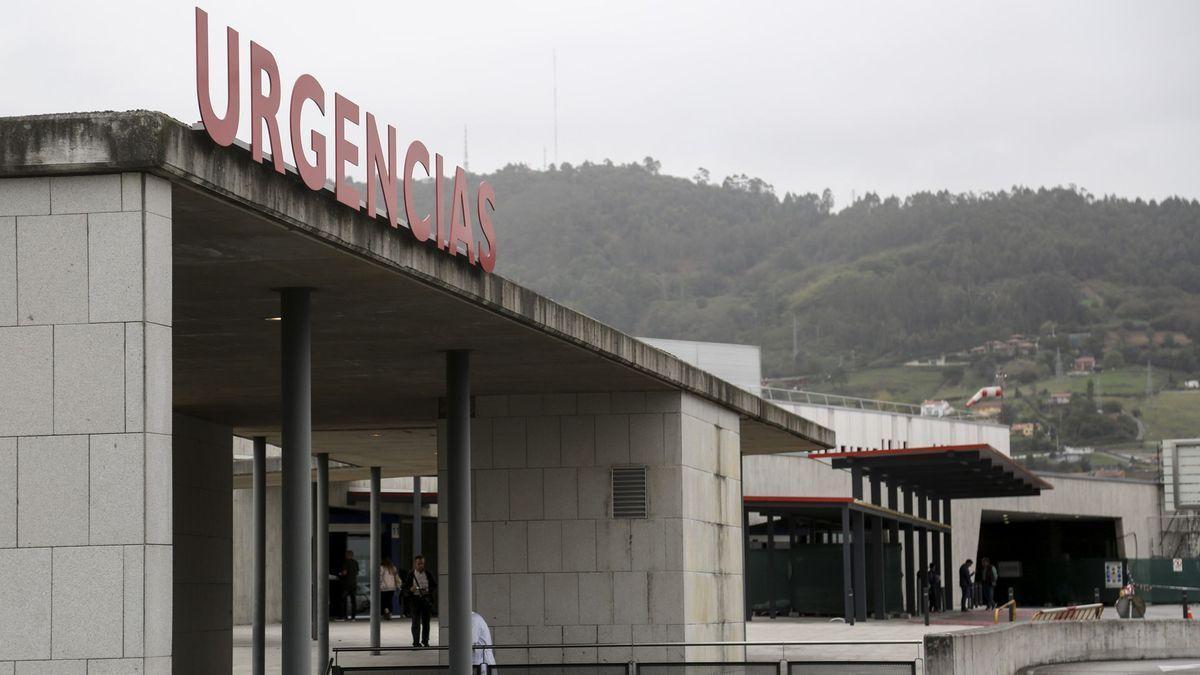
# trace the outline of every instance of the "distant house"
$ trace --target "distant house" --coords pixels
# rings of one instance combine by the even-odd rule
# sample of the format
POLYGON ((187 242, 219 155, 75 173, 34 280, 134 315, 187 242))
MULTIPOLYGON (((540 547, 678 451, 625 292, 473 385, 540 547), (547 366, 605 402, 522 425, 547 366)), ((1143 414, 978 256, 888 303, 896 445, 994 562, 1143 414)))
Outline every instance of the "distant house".
POLYGON ((950 415, 953 411, 953 407, 945 400, 926 400, 921 403, 921 416, 942 417, 950 415))
POLYGON ((1058 392, 1056 393, 1051 393, 1049 399, 1050 405, 1069 405, 1072 398, 1072 392, 1058 392))
POLYGON ((1119 468, 1101 468, 1093 470, 1092 475, 1096 477, 1107 478, 1126 478, 1126 470, 1119 468))
POLYGON ((1040 428, 1040 424, 1036 422, 1022 422, 1020 423, 1015 423, 1011 425, 1011 432, 1015 434, 1019 434, 1026 438, 1034 436, 1040 428))
POLYGON ((1200 380, 1188 380, 1184 382, 1184 388, 1193 390, 1200 389, 1200 380))
POLYGON ((1082 356, 1075 359, 1074 366, 1075 373, 1085 373, 1085 374, 1094 372, 1096 365, 1096 361, 1094 357, 1090 356, 1082 356))

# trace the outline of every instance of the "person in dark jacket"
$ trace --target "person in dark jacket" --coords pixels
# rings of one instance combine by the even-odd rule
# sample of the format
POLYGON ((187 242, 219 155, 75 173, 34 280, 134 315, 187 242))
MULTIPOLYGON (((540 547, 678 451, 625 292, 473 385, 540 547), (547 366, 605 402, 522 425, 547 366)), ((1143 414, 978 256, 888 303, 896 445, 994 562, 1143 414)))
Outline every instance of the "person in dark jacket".
POLYGON ((976 580, 982 584, 984 605, 990 610, 995 609, 996 605, 994 591, 998 581, 998 573, 996 567, 991 563, 989 558, 983 557, 976 572, 976 580))
POLYGON ((930 586, 930 607, 932 612, 937 612, 942 610, 942 578, 938 567, 936 563, 931 563, 929 567, 929 572, 928 579, 930 586))
POLYGON ((959 569, 959 582, 961 598, 961 611, 966 612, 973 608, 972 587, 973 583, 972 578, 971 567, 973 563, 971 559, 967 559, 959 569))
POLYGON ((414 558, 413 570, 406 576, 404 587, 408 600, 412 620, 411 629, 414 647, 422 646, 429 647, 430 622, 437 585, 436 575, 425 570, 425 556, 419 555, 414 558))

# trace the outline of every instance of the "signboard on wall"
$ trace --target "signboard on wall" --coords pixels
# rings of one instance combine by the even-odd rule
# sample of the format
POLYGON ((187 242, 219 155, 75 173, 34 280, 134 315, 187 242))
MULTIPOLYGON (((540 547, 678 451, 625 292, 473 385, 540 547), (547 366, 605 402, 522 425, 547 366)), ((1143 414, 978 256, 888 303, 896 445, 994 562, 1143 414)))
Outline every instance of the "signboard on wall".
POLYGON ((998 577, 1009 578, 1020 578, 1022 575, 1022 566, 1021 561, 997 561, 997 571, 998 577))
POLYGON ((1106 561, 1104 564, 1105 589, 1120 589, 1123 585, 1122 563, 1118 561, 1106 561))
POLYGON ((1172 561, 1172 568, 1173 572, 1178 573, 1183 573, 1183 559, 1179 558, 1174 558, 1172 561))

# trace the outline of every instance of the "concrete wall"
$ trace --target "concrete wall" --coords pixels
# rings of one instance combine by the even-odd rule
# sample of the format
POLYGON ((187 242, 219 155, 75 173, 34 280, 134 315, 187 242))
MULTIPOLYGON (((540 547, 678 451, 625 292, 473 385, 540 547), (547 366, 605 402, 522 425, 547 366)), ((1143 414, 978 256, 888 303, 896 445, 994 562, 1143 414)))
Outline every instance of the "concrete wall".
POLYGON ((996 499, 958 500, 952 502, 954 560, 956 565, 968 558, 977 559, 980 520, 983 510, 1012 513, 1016 512, 1066 516, 1079 515, 1111 517, 1117 520, 1118 552, 1127 557, 1149 557, 1157 548, 1160 535, 1159 520, 1162 486, 1148 482, 1078 476, 1041 474, 1055 489, 1044 491, 1040 496, 996 499))
POLYGON ((218 675, 232 671, 232 447, 231 428, 175 414, 174 421, 174 648, 174 674, 218 675))
POLYGON ((979 674, 1011 675, 1024 667, 1081 661, 1130 660, 1157 658, 1193 658, 1200 653, 1200 623, 1181 620, 1105 620, 1099 621, 1018 623, 945 634, 925 635, 925 674, 932 675, 979 674))
POLYGON ((886 446, 886 441, 892 441, 893 447, 914 447, 979 443, 987 443, 1008 456, 1010 452, 1009 426, 986 422, 980 422, 827 406, 797 404, 774 401, 779 406, 834 431, 837 446, 876 448, 886 446))
MULTIPOLYGON (((692 396, 674 392, 478 397, 472 435, 474 607, 490 622, 496 644, 541 644, 744 639, 738 416, 692 396), (632 464, 648 466, 649 518, 613 519, 610 512, 610 468, 632 464)), ((549 660, 622 662, 630 658, 629 650, 545 650, 499 655, 508 662, 549 660)), ((442 494, 439 532, 440 560, 446 560, 446 497, 442 494)), ((648 648, 637 653, 638 659, 679 658, 685 655, 648 648)), ((448 596, 444 591, 439 597, 442 620, 447 618, 448 596)), ((445 456, 443 429, 439 433, 443 477, 445 456)), ((695 649, 689 659, 718 656, 695 649)), ((439 571, 443 590, 447 583, 445 569, 439 571)))
POLYGON ((0 437, 0 662, 0 672, 80 672, 110 668, 125 672, 170 673, 172 628, 171 189, 157 177, 129 174, 0 180, 0 437))
MULTIPOLYGON (((252 490, 248 489, 233 490, 232 501, 233 526, 232 601, 233 624, 238 625, 252 624, 253 619, 253 597, 253 517, 252 490)), ((280 487, 267 487, 266 496, 266 558, 265 613, 267 623, 281 622, 281 569, 282 565, 281 544, 281 496, 280 487)))

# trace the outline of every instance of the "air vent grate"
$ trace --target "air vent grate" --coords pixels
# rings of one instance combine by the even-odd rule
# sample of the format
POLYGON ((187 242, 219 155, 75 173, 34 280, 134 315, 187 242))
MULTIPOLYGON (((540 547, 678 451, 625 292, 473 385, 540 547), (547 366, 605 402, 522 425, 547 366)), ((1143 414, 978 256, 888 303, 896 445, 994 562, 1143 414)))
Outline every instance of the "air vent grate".
POLYGON ((646 518, 648 514, 647 466, 640 466, 615 467, 611 469, 612 518, 646 518))

